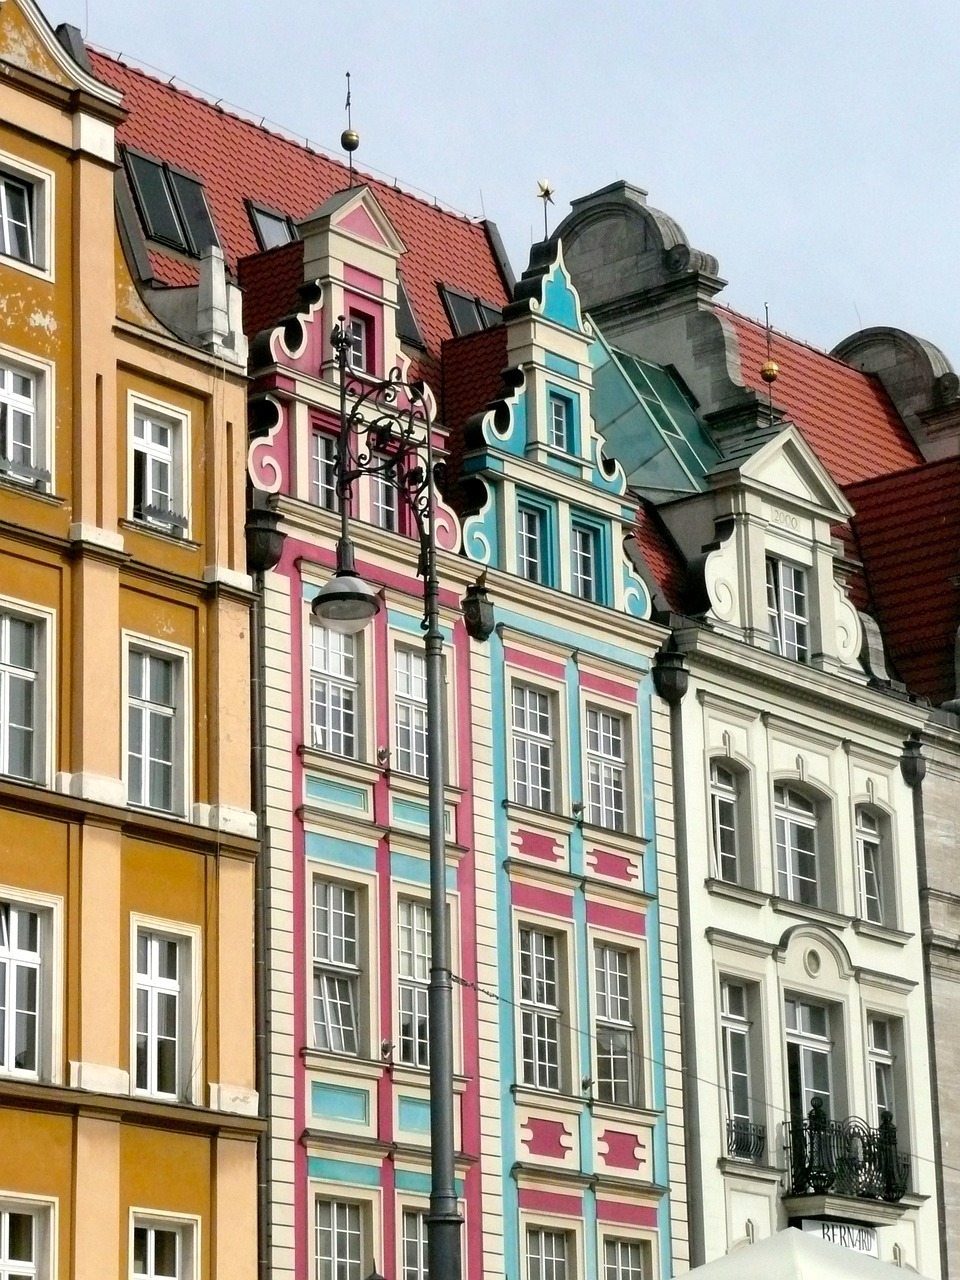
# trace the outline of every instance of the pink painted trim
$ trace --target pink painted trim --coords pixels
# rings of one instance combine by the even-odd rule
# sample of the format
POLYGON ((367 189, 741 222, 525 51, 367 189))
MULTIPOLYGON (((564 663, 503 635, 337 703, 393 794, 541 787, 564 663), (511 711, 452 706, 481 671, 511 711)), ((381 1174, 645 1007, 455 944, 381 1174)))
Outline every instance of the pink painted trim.
POLYGON ((655 1228, 658 1223, 656 1207, 611 1201, 598 1198, 596 1202, 596 1212, 598 1221, 634 1226, 651 1227, 655 1228))
POLYGON ((524 1210, 555 1214, 582 1216, 583 1208, 582 1196, 543 1191, 530 1188, 520 1188, 518 1194, 519 1207, 524 1210))
POLYGON ((614 698, 632 704, 636 704, 637 698, 637 688, 609 678, 597 675, 588 671, 580 671, 579 676, 579 684, 582 689, 593 691, 606 697, 614 698))
POLYGON ((347 213, 337 221, 337 226, 351 232, 361 238, 382 246, 386 244, 382 234, 362 204, 358 205, 347 213))
POLYGON ((384 338, 383 305, 344 288, 343 299, 344 313, 348 320, 351 315, 364 319, 369 324, 369 336, 372 340, 373 356, 373 368, 367 371, 376 378, 383 377, 385 373, 384 362, 384 338))
POLYGON ((509 646, 504 646, 504 659, 506 663, 538 674, 545 675, 555 680, 562 681, 566 679, 566 671, 563 663, 526 652, 509 646))
POLYGON ((633 936, 644 937, 646 932, 646 919, 643 913, 594 901, 588 900, 586 906, 588 924, 616 930, 633 936))
POLYGON ((344 283, 348 286, 379 296, 383 296, 384 290, 384 283, 381 278, 360 269, 350 264, 344 264, 344 283))
POLYGON ((522 882, 512 882, 511 887, 511 903, 516 907, 569 919, 573 917, 573 897, 522 882))
POLYGON ((551 862, 560 862, 562 858, 562 846, 560 841, 555 837, 546 833, 531 831, 527 829, 518 829, 511 834, 511 844, 517 855, 535 858, 551 862))
POLYGON ((595 875, 627 881, 638 881, 640 877, 639 859, 631 855, 591 847, 586 850, 586 858, 591 863, 595 875))

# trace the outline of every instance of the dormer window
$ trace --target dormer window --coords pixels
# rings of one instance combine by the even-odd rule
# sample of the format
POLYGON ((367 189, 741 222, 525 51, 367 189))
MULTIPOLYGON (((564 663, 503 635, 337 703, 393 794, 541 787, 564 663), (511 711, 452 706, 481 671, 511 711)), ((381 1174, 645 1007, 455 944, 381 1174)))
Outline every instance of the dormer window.
POLYGON ((248 210, 252 226, 261 249, 265 251, 287 244, 297 237, 290 217, 248 201, 248 210))
POLYGON ((206 248, 220 244, 207 203, 203 186, 199 180, 166 164, 130 150, 125 150, 124 157, 143 225, 148 237, 194 257, 200 257, 206 248))
POLYGON ((347 321, 347 332, 350 342, 347 354, 348 363, 351 369, 358 372, 371 372, 371 357, 372 353, 371 324, 369 318, 352 312, 347 321))
POLYGON ((773 652, 804 663, 809 658, 808 631, 807 582, 805 569, 768 555, 766 559, 766 584, 768 625, 773 652))
POLYGON ((568 452, 570 445, 571 405, 567 397, 551 392, 548 398, 549 415, 548 422, 548 442, 551 447, 568 452))
POLYGON ((478 297, 472 297, 445 285, 440 285, 439 289, 454 335, 461 336, 496 326, 502 322, 502 313, 497 306, 478 297))

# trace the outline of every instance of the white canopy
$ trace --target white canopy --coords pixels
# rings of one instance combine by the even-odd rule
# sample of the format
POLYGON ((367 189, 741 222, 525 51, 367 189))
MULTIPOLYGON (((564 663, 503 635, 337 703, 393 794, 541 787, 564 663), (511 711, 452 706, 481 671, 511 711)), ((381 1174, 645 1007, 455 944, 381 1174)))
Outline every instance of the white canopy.
POLYGON ((692 1280, 904 1280, 904 1269, 864 1254, 829 1243, 812 1234, 789 1227, 752 1245, 746 1246, 685 1273, 692 1280))

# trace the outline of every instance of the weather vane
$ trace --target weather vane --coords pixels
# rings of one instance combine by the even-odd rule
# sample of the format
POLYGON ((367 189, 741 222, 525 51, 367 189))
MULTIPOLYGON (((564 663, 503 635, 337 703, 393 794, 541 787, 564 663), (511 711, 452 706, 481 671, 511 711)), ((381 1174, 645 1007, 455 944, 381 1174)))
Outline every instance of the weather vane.
POLYGON ((768 413, 770 425, 773 425, 773 404, 772 400, 773 384, 779 373, 779 367, 772 357, 772 334, 769 315, 769 306, 765 302, 766 358, 760 369, 760 376, 767 385, 768 401, 768 413))
POLYGON ((360 141, 358 133, 352 128, 351 107, 351 97, 350 72, 346 71, 347 91, 345 105, 345 110, 347 114, 347 127, 341 135, 341 145, 348 154, 349 162, 349 185, 352 189, 354 182, 353 153, 357 150, 360 141))
POLYGON ((538 196, 543 202, 544 232, 544 240, 548 239, 548 216, 547 207, 548 203, 553 203, 553 197, 554 189, 546 178, 538 181, 538 196))

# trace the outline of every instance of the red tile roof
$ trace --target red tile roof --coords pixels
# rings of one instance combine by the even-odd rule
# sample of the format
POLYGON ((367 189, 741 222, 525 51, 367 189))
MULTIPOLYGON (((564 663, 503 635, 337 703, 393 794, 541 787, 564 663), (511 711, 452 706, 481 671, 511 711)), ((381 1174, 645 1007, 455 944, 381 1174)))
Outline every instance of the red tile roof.
POLYGON ((670 609, 675 612, 682 612, 686 570, 684 558, 665 529, 653 505, 643 500, 638 511, 635 537, 643 557, 670 609))
POLYGON ((895 671, 911 693, 924 695, 937 705, 955 696, 954 643, 960 620, 960 458, 953 457, 902 472, 847 486, 844 492, 857 511, 853 523, 858 554, 864 565, 869 600, 868 607, 879 622, 895 671))
MULTIPOLYGON (((128 117, 118 129, 118 139, 201 177, 229 267, 236 272, 239 259, 260 252, 244 201, 248 198, 301 219, 349 183, 347 166, 92 49, 88 50, 96 76, 123 92, 128 117)), ((371 188, 408 250, 401 260, 405 284, 431 357, 437 358, 441 342, 452 334, 436 284, 442 282, 502 307, 508 297, 483 224, 441 209, 388 184, 361 174, 358 179, 371 188)), ((163 253, 150 253, 156 276, 170 284, 184 284, 185 264, 163 253)))
POLYGON ((303 242, 294 241, 288 244, 242 259, 239 264, 238 280, 243 292, 243 331, 251 337, 274 324, 283 317, 304 309, 298 287, 303 281, 303 242))
POLYGON ((507 365, 506 327, 500 326, 443 342, 442 350, 442 369, 440 389, 439 418, 449 430, 449 500, 463 513, 470 505, 470 500, 460 488, 465 441, 463 428, 468 418, 484 409, 506 391, 501 376, 507 365))
MULTIPOLYGON (((770 352, 779 367, 779 375, 773 387, 773 404, 785 410, 839 486, 916 466, 923 458, 878 379, 795 339, 773 331, 770 352)), ((760 377, 760 369, 767 356, 767 335, 764 325, 721 306, 717 311, 732 324, 739 342, 742 381, 766 396, 767 386, 760 377)))

